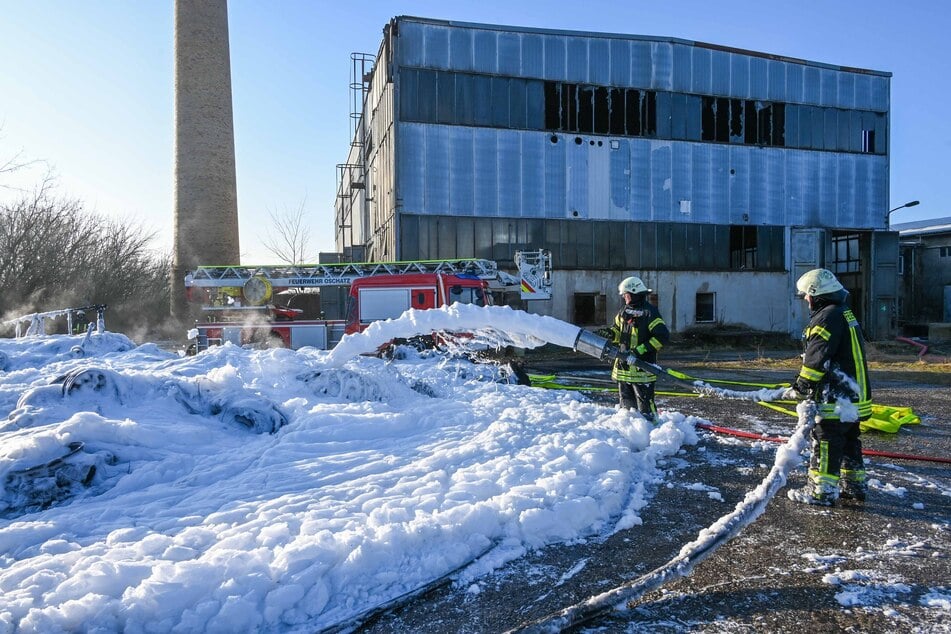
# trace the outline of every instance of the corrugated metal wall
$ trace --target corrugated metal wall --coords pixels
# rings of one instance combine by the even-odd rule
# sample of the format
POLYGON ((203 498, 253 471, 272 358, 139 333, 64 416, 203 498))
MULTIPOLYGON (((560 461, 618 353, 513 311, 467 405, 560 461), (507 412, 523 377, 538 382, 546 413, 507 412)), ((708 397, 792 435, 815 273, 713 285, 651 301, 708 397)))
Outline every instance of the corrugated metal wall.
POLYGON ((400 65, 626 87, 701 93, 748 99, 776 100, 825 106, 885 111, 889 110, 889 78, 886 73, 852 71, 818 63, 804 64, 709 47, 681 40, 640 36, 547 32, 535 29, 507 30, 503 27, 455 23, 451 25, 405 19, 400 22, 400 44, 396 61, 400 65))
POLYGON ((823 152, 630 138, 609 138, 468 127, 402 123, 399 129, 402 156, 419 158, 398 163, 403 212, 417 214, 543 218, 573 218, 700 223, 793 225, 841 228, 867 228, 881 226, 887 191, 887 160, 885 156, 832 154, 823 152))
MULTIPOLYGON (((697 223, 795 225, 847 228, 882 228, 888 196, 888 156, 625 137, 614 137, 399 122, 398 182, 402 213, 443 215, 669 221, 697 223)), ((851 72, 821 65, 808 65, 698 46, 685 42, 627 36, 584 35, 455 26, 406 20, 400 23, 397 63, 418 67, 627 87, 679 91, 835 107, 887 111, 889 78, 884 74, 851 72)), ((796 120, 787 125, 798 134, 796 120)))

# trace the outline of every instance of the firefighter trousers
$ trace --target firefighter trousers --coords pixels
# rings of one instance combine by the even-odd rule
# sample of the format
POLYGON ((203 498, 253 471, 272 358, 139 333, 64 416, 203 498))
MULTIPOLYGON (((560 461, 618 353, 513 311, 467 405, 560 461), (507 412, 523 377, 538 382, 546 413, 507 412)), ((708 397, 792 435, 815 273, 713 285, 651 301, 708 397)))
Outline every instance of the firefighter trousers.
POLYGON ((655 393, 655 382, 632 383, 624 382, 618 382, 619 390, 620 407, 627 409, 636 409, 649 421, 654 421, 656 416, 656 407, 654 399, 655 393))
POLYGON ((864 474, 864 466, 860 436, 860 424, 856 422, 844 422, 834 419, 821 419, 812 430, 812 455, 810 461, 810 470, 822 476, 833 476, 837 481, 841 471, 864 474))

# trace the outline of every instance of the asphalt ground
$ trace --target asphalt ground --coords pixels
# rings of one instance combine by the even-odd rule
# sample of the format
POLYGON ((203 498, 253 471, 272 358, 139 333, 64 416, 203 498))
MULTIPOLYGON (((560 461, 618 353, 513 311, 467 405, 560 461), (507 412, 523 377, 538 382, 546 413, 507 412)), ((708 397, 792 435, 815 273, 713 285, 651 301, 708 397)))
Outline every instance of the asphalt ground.
MULTIPOLYGON (((764 513, 687 575, 641 597, 624 610, 614 610, 572 630, 586 632, 951 632, 951 466, 935 462, 866 458, 872 491, 864 504, 841 502, 832 508, 811 507, 788 501, 783 488, 769 503, 764 513)), ((669 561, 702 530, 733 509, 769 473, 777 445, 701 431, 699 444, 666 461, 665 483, 641 514, 645 523, 612 535, 549 547, 532 553, 477 581, 477 586, 458 587, 449 580, 374 617, 357 628, 361 632, 506 632, 623 584, 669 561)), ((925 372, 920 365, 904 363, 872 372, 873 396, 876 404, 912 407, 922 423, 904 426, 897 434, 870 432, 862 435, 865 449, 951 458, 951 372, 925 372)), ((725 427, 788 437, 797 419, 747 401, 660 395, 657 407, 680 411, 725 427)), ((764 362, 770 355, 721 352, 670 355, 659 362, 696 377, 761 382, 789 381, 796 371, 764 362)), ((569 355, 522 359, 528 372, 608 377, 606 365, 595 360, 569 355)), ((805 484, 804 466, 790 474, 789 488, 805 484)), ((658 390, 683 392, 684 386, 661 377, 658 390)), ((611 405, 617 395, 601 393, 590 396, 611 405)))

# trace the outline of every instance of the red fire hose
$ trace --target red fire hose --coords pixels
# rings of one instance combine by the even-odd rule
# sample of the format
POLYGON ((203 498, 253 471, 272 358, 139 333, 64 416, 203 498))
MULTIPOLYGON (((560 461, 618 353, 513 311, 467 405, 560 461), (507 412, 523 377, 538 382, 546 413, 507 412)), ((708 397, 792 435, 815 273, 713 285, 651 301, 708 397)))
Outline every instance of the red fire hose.
MULTIPOLYGON (((705 430, 738 437, 778 443, 786 442, 786 438, 775 436, 769 436, 721 426, 704 423, 695 423, 696 427, 705 430)), ((863 449, 862 454, 868 456, 881 457, 904 460, 933 462, 951 464, 951 458, 932 456, 927 456, 908 454, 889 452, 867 449, 863 449)))

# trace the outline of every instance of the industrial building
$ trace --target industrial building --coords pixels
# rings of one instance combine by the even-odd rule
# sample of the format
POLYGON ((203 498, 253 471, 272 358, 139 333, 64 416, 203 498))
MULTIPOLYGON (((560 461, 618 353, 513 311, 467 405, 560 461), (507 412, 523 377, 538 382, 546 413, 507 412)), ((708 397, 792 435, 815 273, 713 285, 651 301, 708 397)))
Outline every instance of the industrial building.
POLYGON ((902 334, 927 337, 932 340, 951 340, 951 285, 951 216, 891 225, 892 230, 898 232, 900 239, 899 294, 899 324, 902 334))
POLYGON ((567 31, 467 23, 402 16, 386 25, 377 55, 353 54, 352 113, 353 140, 346 161, 338 166, 336 249, 350 262, 473 257, 491 259, 509 267, 517 250, 550 249, 553 257, 553 300, 524 302, 519 307, 581 325, 605 325, 620 304, 616 283, 627 275, 639 275, 653 290, 661 312, 675 333, 708 324, 799 335, 809 315, 794 293, 794 282, 802 272, 822 265, 836 272, 852 293, 852 303, 870 338, 889 338, 896 328, 898 236, 888 230, 890 74, 665 37, 567 31))

